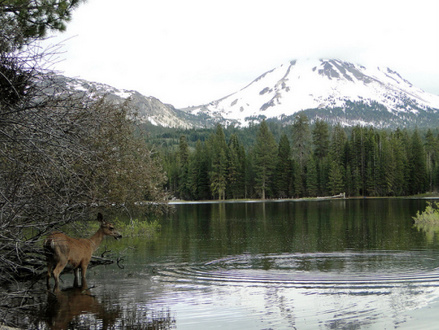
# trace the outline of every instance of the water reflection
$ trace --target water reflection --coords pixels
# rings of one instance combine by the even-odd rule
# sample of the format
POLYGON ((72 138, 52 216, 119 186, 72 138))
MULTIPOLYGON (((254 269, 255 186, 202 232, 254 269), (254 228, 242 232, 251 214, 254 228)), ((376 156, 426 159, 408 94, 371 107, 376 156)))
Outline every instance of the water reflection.
POLYGON ((104 329, 112 328, 115 324, 117 319, 120 315, 120 308, 111 309, 100 303, 98 299, 92 295, 90 290, 86 284, 80 287, 73 287, 61 290, 57 290, 53 292, 48 291, 47 297, 46 320, 48 327, 55 330, 81 327, 96 328, 100 325, 104 329))
POLYGON ((175 319, 169 310, 165 310, 155 311, 140 304, 130 304, 126 301, 121 300, 119 296, 107 292, 100 296, 95 296, 90 288, 86 286, 66 288, 62 290, 50 291, 47 292, 47 304, 43 310, 42 318, 45 324, 39 324, 38 329, 45 329, 59 330, 64 329, 169 329, 174 328, 175 323, 175 319))
MULTIPOLYGON (((195 206, 180 206, 170 220, 172 224, 163 234, 174 239, 175 250, 167 246, 168 252, 184 263, 157 268, 156 280, 173 288, 179 288, 191 295, 199 296, 200 286, 211 288, 213 297, 207 302, 200 301, 202 312, 215 314, 215 310, 229 304, 236 307, 232 320, 222 316, 225 323, 234 322, 234 328, 239 328, 240 313, 247 315, 247 322, 275 328, 280 327, 315 328, 323 325, 329 328, 400 327, 410 321, 410 312, 428 305, 439 298, 438 286, 439 282, 439 256, 436 242, 426 239, 425 234, 414 229, 411 216, 423 207, 423 201, 391 200, 352 200, 302 203, 218 204, 195 206)), ((181 316, 177 323, 185 327, 190 321, 181 316)), ((179 315, 186 312, 178 303, 176 309, 179 315)), ((189 299, 184 292, 178 299, 184 300, 189 299)))
POLYGON ((427 241, 431 244, 437 243, 439 240, 439 225, 433 224, 415 224, 415 227, 421 232, 425 233, 427 241))
MULTIPOLYGON (((439 242, 436 235, 413 227, 412 216, 425 207, 425 201, 391 200, 361 200, 302 202, 233 203, 177 205, 176 211, 161 219, 162 228, 159 239, 150 242, 141 238, 127 239, 123 242, 112 242, 108 249, 133 247, 125 257, 125 270, 98 267, 90 277, 96 287, 86 292, 96 300, 87 305, 103 307, 72 318, 78 327, 85 318, 90 318, 91 328, 103 328, 105 314, 107 324, 116 328, 154 328, 203 329, 223 327, 229 329, 296 328, 300 329, 333 328, 412 328, 414 323, 419 328, 430 325, 427 318, 414 318, 412 312, 424 309, 432 313, 439 313, 439 273, 439 242)), ((61 315, 63 297, 59 297, 51 315, 61 315)))

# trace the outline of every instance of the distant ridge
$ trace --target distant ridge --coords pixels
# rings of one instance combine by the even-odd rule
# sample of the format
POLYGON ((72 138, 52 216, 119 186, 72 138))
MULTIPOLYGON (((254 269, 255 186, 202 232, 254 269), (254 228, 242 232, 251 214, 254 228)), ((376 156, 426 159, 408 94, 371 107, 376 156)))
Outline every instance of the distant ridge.
POLYGON ((370 68, 334 59, 322 59, 318 60, 295 60, 275 68, 261 75, 241 90, 205 105, 178 109, 151 96, 145 96, 133 90, 121 90, 104 84, 60 76, 56 77, 72 90, 91 95, 106 95, 107 99, 117 103, 128 102, 141 122, 163 127, 190 128, 212 127, 217 123, 224 125, 247 126, 253 123, 258 123, 263 119, 277 121, 286 124, 291 123, 298 112, 304 112, 311 120, 322 119, 331 124, 339 123, 345 126, 370 125, 379 128, 414 127, 439 127, 439 96, 428 93, 416 87, 389 68, 370 68))

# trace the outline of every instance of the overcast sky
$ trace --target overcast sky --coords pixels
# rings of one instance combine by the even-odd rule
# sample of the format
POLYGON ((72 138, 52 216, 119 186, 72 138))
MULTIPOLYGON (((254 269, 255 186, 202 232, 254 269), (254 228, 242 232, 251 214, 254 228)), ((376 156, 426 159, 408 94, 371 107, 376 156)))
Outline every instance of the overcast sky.
POLYGON ((136 90, 147 96, 154 96, 177 107, 202 104, 215 100, 239 90, 263 73, 291 60, 303 58, 335 58, 368 66, 388 66, 418 87, 439 95, 439 0, 402 1, 398 0, 359 1, 315 0, 152 0, 89 0, 75 11, 66 31, 50 39, 51 44, 63 41, 63 52, 54 68, 65 75, 105 83, 119 88, 136 90))

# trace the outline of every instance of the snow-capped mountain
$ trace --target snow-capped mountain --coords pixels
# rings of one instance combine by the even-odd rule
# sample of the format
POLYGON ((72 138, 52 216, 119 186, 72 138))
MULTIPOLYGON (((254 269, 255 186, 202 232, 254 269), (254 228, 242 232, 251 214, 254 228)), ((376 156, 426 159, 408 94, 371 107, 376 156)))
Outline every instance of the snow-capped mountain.
POLYGON ((258 123, 263 119, 277 120, 287 124, 292 122, 297 112, 303 111, 312 122, 319 118, 333 124, 340 123, 347 126, 362 125, 371 125, 382 128, 411 127, 439 127, 439 96, 427 93, 414 86, 394 71, 387 68, 370 68, 337 60, 304 60, 287 63, 265 73, 239 91, 209 104, 183 109, 178 109, 151 96, 145 96, 133 90, 121 90, 105 84, 60 76, 55 76, 59 84, 72 91, 86 94, 92 98, 105 95, 107 99, 117 104, 127 102, 141 122, 163 127, 188 128, 213 127, 217 123, 225 125, 247 126, 251 123, 258 123))
POLYGON ((61 75, 51 77, 52 84, 56 86, 60 86, 62 90, 69 90, 70 92, 84 94, 93 99, 104 96, 107 100, 116 104, 120 104, 127 102, 132 112, 136 114, 138 120, 142 123, 149 123, 155 126, 183 128, 204 127, 204 122, 199 124, 199 117, 193 116, 180 110, 176 109, 171 105, 162 103, 159 99, 151 96, 145 96, 136 91, 132 90, 119 89, 102 83, 86 81, 82 79, 66 77, 61 75))
POLYGON ((273 118, 289 122, 297 111, 304 111, 311 120, 318 118, 334 123, 338 122, 349 126, 358 124, 382 127, 409 126, 436 126, 439 122, 439 96, 427 93, 416 87, 389 68, 366 68, 362 66, 337 60, 305 60, 290 62, 265 73, 241 90, 221 99, 202 106, 188 108, 183 110, 194 115, 205 115, 223 123, 247 126, 250 122, 273 118))

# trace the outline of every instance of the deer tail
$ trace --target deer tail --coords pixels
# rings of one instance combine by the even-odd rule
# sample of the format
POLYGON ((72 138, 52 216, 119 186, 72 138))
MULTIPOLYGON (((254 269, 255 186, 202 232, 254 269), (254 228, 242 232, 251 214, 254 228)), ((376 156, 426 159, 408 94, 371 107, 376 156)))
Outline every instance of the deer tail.
POLYGON ((55 250, 55 242, 53 238, 48 238, 44 241, 43 245, 44 251, 46 255, 47 256, 51 256, 54 254, 55 250))

